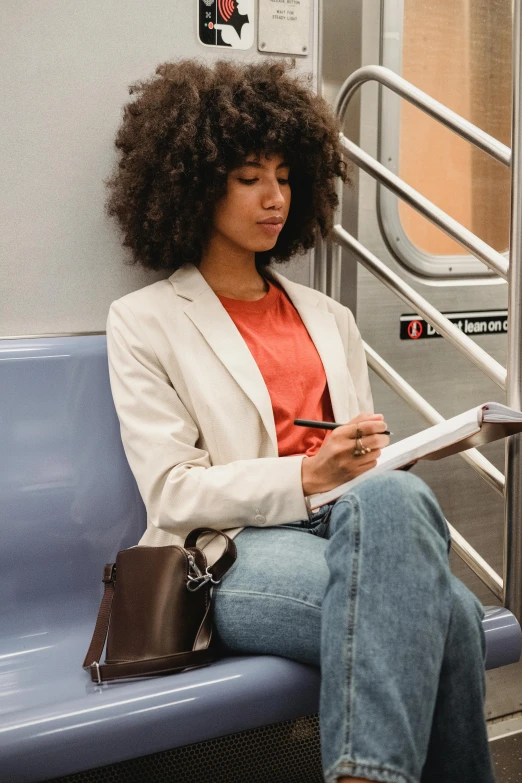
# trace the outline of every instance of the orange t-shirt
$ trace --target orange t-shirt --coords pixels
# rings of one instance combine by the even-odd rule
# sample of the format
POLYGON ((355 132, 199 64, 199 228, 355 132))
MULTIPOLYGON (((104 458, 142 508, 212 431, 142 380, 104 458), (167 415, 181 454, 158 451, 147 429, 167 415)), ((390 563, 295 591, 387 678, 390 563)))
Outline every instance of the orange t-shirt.
POLYGON ((293 425, 294 418, 329 421, 334 420, 329 391, 323 366, 319 355, 299 314, 283 290, 268 280, 269 290, 262 299, 255 301, 237 300, 219 296, 221 302, 234 322, 249 348, 265 381, 272 403, 280 457, 306 453, 309 457, 317 452, 329 431, 293 425))

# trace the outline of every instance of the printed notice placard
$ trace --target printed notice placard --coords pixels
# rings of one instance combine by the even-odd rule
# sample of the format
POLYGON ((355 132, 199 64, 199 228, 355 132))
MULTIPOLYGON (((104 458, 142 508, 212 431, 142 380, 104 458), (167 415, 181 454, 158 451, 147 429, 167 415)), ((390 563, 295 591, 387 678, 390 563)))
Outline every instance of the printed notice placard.
POLYGON ((258 49, 263 52, 271 52, 283 54, 294 54, 307 55, 309 47, 310 8, 310 0, 259 0, 258 43, 258 49))
MULTIPOLYGON (((488 310, 486 311, 477 311, 442 313, 466 335, 506 334, 508 327, 508 310, 488 310)), ((400 340, 414 340, 441 337, 437 330, 419 316, 413 314, 400 316, 400 340)))

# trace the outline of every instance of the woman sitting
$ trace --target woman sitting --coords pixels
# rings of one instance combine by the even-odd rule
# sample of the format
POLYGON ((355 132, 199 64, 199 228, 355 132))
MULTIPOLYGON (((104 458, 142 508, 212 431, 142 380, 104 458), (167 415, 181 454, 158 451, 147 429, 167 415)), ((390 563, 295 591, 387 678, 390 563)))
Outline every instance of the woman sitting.
MULTIPOLYGON (((117 218, 133 262, 171 275, 111 303, 107 325, 110 380, 124 448, 147 510, 148 524, 141 545, 181 544, 190 530, 201 525, 235 535, 239 558, 214 591, 215 628, 224 652, 281 655, 321 668, 320 728, 325 781, 484 783, 493 781, 484 716, 484 641, 481 604, 449 570, 450 539, 444 517, 431 490, 417 477, 397 471, 367 479, 332 503, 311 512, 306 499, 370 470, 388 440, 383 415, 374 414, 363 345, 351 311, 339 303, 276 272, 277 265, 308 249, 331 231, 337 177, 348 180, 339 142, 339 125, 325 101, 303 80, 288 73, 289 62, 270 59, 254 65, 222 60, 212 69, 190 60, 162 64, 149 80, 134 84, 115 143, 122 156, 109 182, 108 213, 117 218), (342 422, 333 432, 293 425, 295 418, 342 422)), ((216 542, 209 536, 204 550, 211 565, 216 559, 216 542)))

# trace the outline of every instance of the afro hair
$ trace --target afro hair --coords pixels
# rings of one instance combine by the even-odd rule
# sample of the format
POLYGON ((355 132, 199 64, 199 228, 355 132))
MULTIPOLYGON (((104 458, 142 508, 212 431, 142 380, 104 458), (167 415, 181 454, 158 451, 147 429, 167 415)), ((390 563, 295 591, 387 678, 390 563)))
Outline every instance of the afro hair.
POLYGON ((313 247, 319 232, 326 239, 332 227, 334 209, 337 205, 336 178, 347 181, 347 167, 341 152, 338 121, 325 100, 313 92, 309 85, 311 76, 295 76, 286 72, 295 67, 295 60, 268 59, 248 64, 225 60, 217 61, 212 68, 192 58, 160 64, 151 78, 132 84, 128 91, 135 98, 123 107, 123 118, 114 143, 121 155, 105 184, 109 190, 106 206, 109 215, 116 218, 123 233, 123 245, 132 251, 131 263, 150 269, 174 271, 188 262, 198 265, 211 232, 215 202, 226 194, 228 173, 243 163, 249 154, 283 154, 290 166, 291 205, 287 220, 273 249, 256 253, 256 265, 260 271, 272 262, 282 262, 313 247))

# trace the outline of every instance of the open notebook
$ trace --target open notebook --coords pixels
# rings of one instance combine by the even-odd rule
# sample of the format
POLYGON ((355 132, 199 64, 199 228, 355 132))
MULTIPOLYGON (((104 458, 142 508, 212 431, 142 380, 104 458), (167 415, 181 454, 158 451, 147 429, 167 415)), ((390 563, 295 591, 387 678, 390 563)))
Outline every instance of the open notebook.
POLYGON ((522 413, 496 402, 488 402, 388 446, 383 449, 375 467, 361 475, 330 490, 309 496, 310 508, 315 509, 338 498, 353 486, 379 473, 400 468, 418 459, 436 460, 522 431, 522 413))

